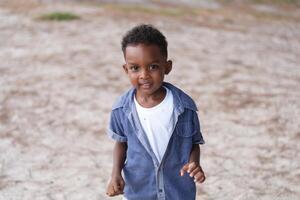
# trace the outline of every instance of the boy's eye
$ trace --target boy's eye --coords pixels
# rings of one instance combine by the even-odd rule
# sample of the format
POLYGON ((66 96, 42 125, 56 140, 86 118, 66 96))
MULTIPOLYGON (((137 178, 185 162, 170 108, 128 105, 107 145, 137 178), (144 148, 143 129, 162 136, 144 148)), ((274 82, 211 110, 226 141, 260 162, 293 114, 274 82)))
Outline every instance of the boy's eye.
POLYGON ((159 68, 159 65, 155 64, 153 64, 149 66, 150 71, 151 70, 154 70, 159 68))
POLYGON ((132 72, 138 71, 139 67, 134 65, 135 66, 131 66, 129 67, 130 71, 134 71, 132 72))

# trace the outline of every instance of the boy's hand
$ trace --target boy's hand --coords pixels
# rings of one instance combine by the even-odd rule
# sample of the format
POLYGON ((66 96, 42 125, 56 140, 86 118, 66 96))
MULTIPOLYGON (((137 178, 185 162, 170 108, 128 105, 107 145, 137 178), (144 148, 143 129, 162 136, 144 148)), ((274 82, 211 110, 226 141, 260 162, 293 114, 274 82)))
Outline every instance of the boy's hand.
POLYGON ((190 162, 186 164, 181 168, 180 173, 180 175, 183 176, 185 172, 189 173, 190 177, 194 177, 194 181, 198 183, 203 183, 205 180, 205 175, 200 165, 195 162, 190 162))
POLYGON ((121 175, 117 175, 119 176, 112 177, 107 187, 106 194, 111 197, 114 196, 118 195, 123 194, 123 190, 124 190, 125 183, 121 175))

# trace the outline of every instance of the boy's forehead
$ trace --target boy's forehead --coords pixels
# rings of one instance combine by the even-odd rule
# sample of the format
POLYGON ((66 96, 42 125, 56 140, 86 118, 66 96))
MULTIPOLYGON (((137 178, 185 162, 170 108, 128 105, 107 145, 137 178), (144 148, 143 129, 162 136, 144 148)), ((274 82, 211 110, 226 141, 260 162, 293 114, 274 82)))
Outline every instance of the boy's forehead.
POLYGON ((164 57, 160 50, 159 46, 158 46, 154 44, 146 45, 148 44, 139 44, 137 45, 130 45, 126 47, 125 52, 125 59, 127 60, 152 59, 161 59, 164 57))

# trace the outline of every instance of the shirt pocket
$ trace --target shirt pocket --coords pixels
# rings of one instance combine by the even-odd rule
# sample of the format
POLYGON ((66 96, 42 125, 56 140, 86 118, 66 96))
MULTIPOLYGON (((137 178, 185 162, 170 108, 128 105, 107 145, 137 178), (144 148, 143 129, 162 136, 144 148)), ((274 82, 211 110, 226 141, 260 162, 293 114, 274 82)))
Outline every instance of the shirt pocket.
POLYGON ((176 126, 176 134, 181 137, 188 138, 193 137, 196 133, 196 131, 194 129, 193 123, 191 122, 178 122, 176 126))
POLYGON ((174 143, 173 148, 174 153, 172 158, 171 165, 173 164, 175 165, 180 164, 181 167, 189 161, 189 158, 193 143, 193 136, 196 134, 193 130, 192 122, 182 121, 184 122, 178 122, 174 133, 174 143))

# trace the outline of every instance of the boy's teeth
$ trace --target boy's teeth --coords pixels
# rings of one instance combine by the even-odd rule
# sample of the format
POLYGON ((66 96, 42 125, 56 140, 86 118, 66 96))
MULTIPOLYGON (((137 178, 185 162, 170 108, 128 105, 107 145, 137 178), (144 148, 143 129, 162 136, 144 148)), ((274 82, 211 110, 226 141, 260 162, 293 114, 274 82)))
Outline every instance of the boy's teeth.
POLYGON ((142 87, 149 88, 150 86, 150 84, 148 83, 144 84, 142 84, 142 87))

